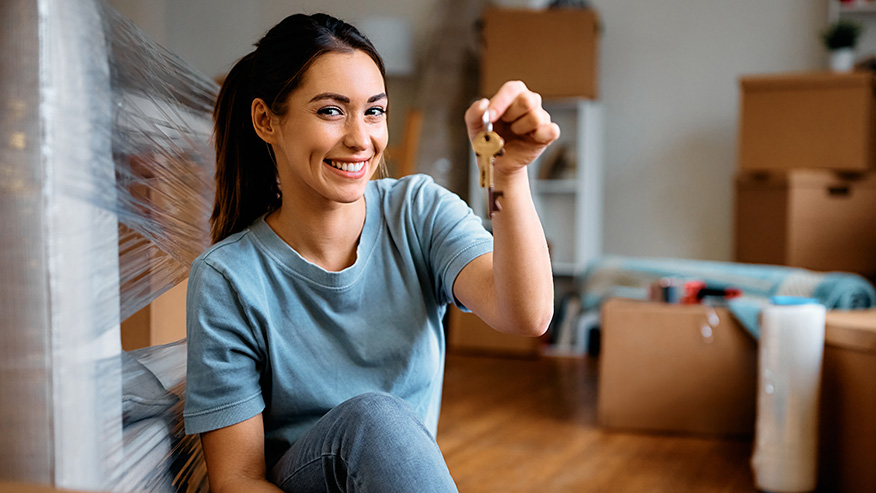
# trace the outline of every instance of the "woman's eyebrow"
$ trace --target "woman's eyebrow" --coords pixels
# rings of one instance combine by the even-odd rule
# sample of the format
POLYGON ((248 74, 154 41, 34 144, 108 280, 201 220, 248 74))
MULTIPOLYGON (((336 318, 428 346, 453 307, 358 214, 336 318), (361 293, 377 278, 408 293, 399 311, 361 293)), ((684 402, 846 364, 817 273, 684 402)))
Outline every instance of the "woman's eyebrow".
POLYGON ((313 97, 309 102, 314 102, 324 100, 334 100, 342 103, 346 103, 346 104, 350 103, 350 98, 339 94, 333 93, 322 93, 313 97))
MULTIPOLYGON (((315 102, 325 100, 333 100, 341 103, 348 104, 351 102, 350 98, 346 96, 335 93, 322 93, 313 97, 309 102, 315 102)), ((368 98, 367 102, 371 103, 387 98, 386 93, 382 93, 375 95, 368 98)))
POLYGON ((381 93, 376 95, 369 98, 367 102, 372 103, 382 99, 386 99, 387 97, 385 93, 381 93))

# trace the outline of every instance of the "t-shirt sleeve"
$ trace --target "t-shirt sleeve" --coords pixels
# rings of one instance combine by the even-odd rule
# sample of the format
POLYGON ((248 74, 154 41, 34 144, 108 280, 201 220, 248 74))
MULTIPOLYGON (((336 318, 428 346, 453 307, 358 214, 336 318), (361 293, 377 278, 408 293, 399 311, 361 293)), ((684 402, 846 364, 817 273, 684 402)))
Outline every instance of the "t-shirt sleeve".
POLYGON ((493 236, 483 227, 483 222, 459 196, 436 184, 430 179, 424 177, 421 185, 414 198, 414 212, 422 227, 421 232, 426 254, 434 272, 435 291, 441 303, 454 303, 462 309, 468 311, 453 295, 453 285, 460 271, 470 262, 476 258, 493 250, 493 236))
POLYGON ((264 410, 265 406, 259 383, 263 359, 262 350, 252 326, 247 319, 243 305, 231 282, 218 270, 202 259, 197 259, 191 270, 187 295, 187 373, 184 421, 186 434, 201 433, 232 425, 253 417, 264 410))

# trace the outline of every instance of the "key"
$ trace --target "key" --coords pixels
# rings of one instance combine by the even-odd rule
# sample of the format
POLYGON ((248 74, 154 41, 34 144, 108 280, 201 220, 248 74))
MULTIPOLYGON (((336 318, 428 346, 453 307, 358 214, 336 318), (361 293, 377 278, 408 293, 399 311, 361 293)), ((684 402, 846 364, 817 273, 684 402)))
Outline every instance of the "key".
POLYGON ((485 129, 476 136, 472 143, 473 148, 476 154, 478 165, 480 172, 480 186, 487 189, 488 193, 488 211, 490 217, 500 210, 497 199, 502 196, 502 192, 494 190, 493 175, 493 164, 495 156, 501 155, 504 145, 504 141, 492 128, 492 124, 489 120, 489 112, 484 112, 484 125, 485 129))

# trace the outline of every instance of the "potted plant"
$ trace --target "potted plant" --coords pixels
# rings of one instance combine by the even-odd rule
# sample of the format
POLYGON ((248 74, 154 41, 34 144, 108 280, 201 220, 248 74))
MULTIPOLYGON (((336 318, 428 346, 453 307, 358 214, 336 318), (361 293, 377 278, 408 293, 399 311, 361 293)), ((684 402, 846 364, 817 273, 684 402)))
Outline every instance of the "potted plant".
POLYGON ((822 34, 822 38, 826 47, 830 54, 830 66, 833 71, 844 72, 852 70, 854 63, 854 50, 861 32, 861 26, 857 23, 842 20, 832 23, 822 34))

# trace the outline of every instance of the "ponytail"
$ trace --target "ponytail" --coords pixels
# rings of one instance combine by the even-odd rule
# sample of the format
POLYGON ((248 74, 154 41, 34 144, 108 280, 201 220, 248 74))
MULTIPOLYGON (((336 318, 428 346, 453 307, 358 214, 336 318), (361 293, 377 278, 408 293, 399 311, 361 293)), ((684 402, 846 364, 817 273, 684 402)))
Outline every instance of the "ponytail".
POLYGON ((256 133, 251 122, 251 105, 254 98, 248 80, 253 63, 254 53, 250 53, 236 64, 227 75, 219 93, 213 118, 215 131, 214 137, 217 163, 215 179, 217 187, 211 221, 211 240, 215 243, 245 228, 257 218, 278 208, 280 204, 280 193, 277 181, 277 169, 267 145, 256 133))

